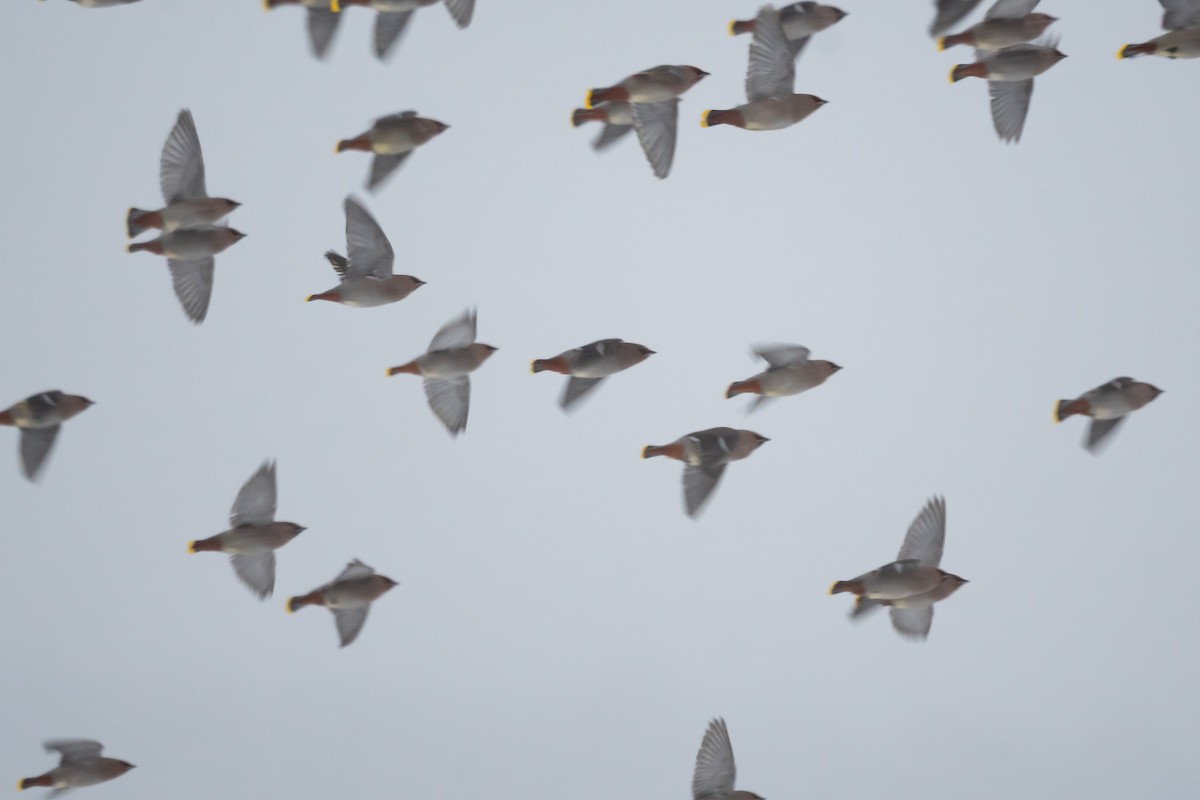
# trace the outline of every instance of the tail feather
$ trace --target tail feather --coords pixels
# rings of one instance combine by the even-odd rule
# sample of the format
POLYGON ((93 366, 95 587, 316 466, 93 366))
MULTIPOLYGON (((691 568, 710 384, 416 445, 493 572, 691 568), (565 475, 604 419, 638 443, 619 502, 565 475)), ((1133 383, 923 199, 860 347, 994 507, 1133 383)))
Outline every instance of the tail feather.
POLYGON ((735 109, 728 110, 707 110, 702 114, 701 123, 702 127, 711 127, 717 125, 726 124, 738 127, 743 127, 744 123, 741 112, 735 109))
POLYGON ((571 122, 573 127, 577 127, 586 122, 591 121, 596 121, 603 122, 607 121, 607 115, 604 109, 575 109, 572 114, 571 122))
POLYGON ((861 581, 837 581, 831 587, 829 591, 830 595, 847 592, 861 595, 863 590, 861 581))
POLYGON ((642 454, 642 459, 647 459, 658 456, 663 455, 662 451, 663 447, 657 446, 649 445, 644 447, 642 454))
POLYGON ((729 24, 728 30, 730 35, 737 35, 745 33, 754 33, 756 26, 756 20, 750 20, 742 21, 736 20, 732 20, 729 24))
POLYGON ((18 783, 18 790, 23 790, 34 787, 53 787, 54 781, 48 773, 40 776, 22 779, 18 783))
POLYGON ((1151 42, 1125 45, 1118 53, 1118 59, 1126 59, 1135 57, 1139 55, 1151 55, 1156 52, 1157 46, 1151 42))
POLYGON ((136 208, 130 208, 127 215, 127 230, 129 238, 133 238, 139 235, 148 229, 147 226, 140 224, 141 219, 151 212, 136 208))
POLYGON ((1058 423, 1071 416, 1081 414, 1086 414, 1088 411, 1088 402, 1083 399, 1077 399, 1073 400, 1065 399, 1061 399, 1055 404, 1054 411, 1054 421, 1058 423))

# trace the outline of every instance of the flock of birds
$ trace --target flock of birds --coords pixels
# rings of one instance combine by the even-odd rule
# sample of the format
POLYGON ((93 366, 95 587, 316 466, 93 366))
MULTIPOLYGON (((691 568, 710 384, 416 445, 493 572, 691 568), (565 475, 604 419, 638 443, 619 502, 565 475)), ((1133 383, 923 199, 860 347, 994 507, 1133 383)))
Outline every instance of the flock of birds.
MULTIPOLYGON (((157 237, 131 244, 128 250, 165 256, 177 296, 190 321, 205 320, 213 287, 214 257, 245 236, 222 222, 241 204, 208 194, 199 137, 191 112, 182 110, 165 143, 160 160, 161 209, 129 209, 126 222, 130 239, 158 229, 157 237)), ((954 34, 942 35, 965 18, 982 0, 938 0, 931 30, 941 50, 963 44, 976 48, 975 61, 953 67, 951 82, 974 76, 988 81, 994 127, 1004 142, 1021 139, 1035 78, 1065 57, 1052 42, 1034 43, 1056 19, 1033 11, 1039 0, 995 0, 982 21, 954 34)), ((750 130, 777 130, 797 124, 826 103, 814 95, 794 93, 795 62, 811 37, 844 19, 845 11, 813 2, 798 2, 780 9, 764 6, 754 19, 730 22, 730 34, 752 34, 746 83, 747 102, 729 109, 704 111, 702 126, 729 125, 750 130)), ((895 629, 906 638, 925 639, 931 628, 934 606, 968 581, 940 568, 946 528, 946 501, 934 496, 909 526, 895 561, 832 586, 829 592, 855 594, 854 618, 885 605, 895 629)), ((709 74, 691 65, 663 65, 631 75, 613 86, 590 90, 585 108, 573 111, 573 125, 596 121, 604 126, 592 147, 604 149, 635 131, 656 176, 666 178, 673 162, 680 96, 709 74)), ((241 488, 231 509, 228 531, 188 543, 188 552, 226 552, 237 577, 261 599, 272 595, 275 581, 275 552, 305 530, 299 524, 275 521, 277 498, 275 464, 265 462, 241 488)), ((339 278, 339 285, 306 298, 365 308, 400 302, 425 283, 414 276, 393 274, 394 252, 383 228, 353 196, 345 198, 347 255, 325 253, 339 278)), ((438 330, 424 353, 386 373, 420 375, 431 410, 453 436, 465 431, 470 401, 470 376, 497 348, 476 341, 476 313, 469 309, 438 330)), ((662 456, 683 462, 684 512, 694 518, 709 500, 728 464, 748 457, 769 439, 753 431, 721 427, 687 434, 671 443, 644 447, 643 458, 662 456)), ((38 478, 63 424, 93 405, 89 398, 53 390, 35 394, 0 413, 0 424, 18 427, 21 470, 30 481, 38 478)), ((382 59, 392 51, 415 11, 440 0, 264 0, 264 6, 304 5, 312 52, 325 57, 344 8, 359 6, 375 10, 374 53, 382 59)), ((607 338, 532 363, 532 372, 551 371, 568 377, 559 405, 568 412, 608 377, 639 364, 655 352, 640 344, 607 338)), ((750 411, 775 398, 796 395, 819 386, 842 367, 797 345, 770 345, 753 350, 767 364, 764 371, 728 386, 726 396, 755 395, 750 411)), ((327 584, 288 600, 289 613, 313 604, 331 609, 342 648, 358 637, 372 603, 398 584, 355 559, 327 584)), ((376 190, 416 149, 447 129, 445 124, 407 111, 377 119, 368 131, 337 143, 337 152, 356 150, 374 154, 367 189, 376 190)), ((1126 417, 1162 393, 1151 384, 1120 377, 1054 406, 1055 422, 1079 414, 1092 420, 1083 446, 1095 453, 1126 417)), ((134 765, 102 756, 102 744, 89 740, 51 740, 44 747, 61 755, 58 767, 19 782, 19 788, 52 787, 52 794, 117 778, 134 765)), ((735 790, 735 762, 725 721, 717 718, 708 726, 696 760, 692 789, 695 800, 762 800, 754 793, 735 790)), ((1149 55, 1173 58, 1200 58, 1200 0, 1162 0, 1164 35, 1120 48, 1119 58, 1149 55)), ((444 0, 459 27, 470 25, 475 0, 444 0)), ((71 0, 89 9, 125 5, 139 0, 71 0)))

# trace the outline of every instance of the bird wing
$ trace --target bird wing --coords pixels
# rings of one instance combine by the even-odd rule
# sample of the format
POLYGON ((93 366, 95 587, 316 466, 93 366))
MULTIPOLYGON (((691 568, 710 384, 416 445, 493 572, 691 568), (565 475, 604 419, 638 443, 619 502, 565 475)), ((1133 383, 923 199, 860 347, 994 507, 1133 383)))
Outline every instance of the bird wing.
POLYGON ((1010 19, 1020 19, 1031 13, 1038 4, 1039 0, 996 0, 985 14, 985 19, 1005 18, 1010 19))
POLYGON ((1161 27, 1168 30, 1175 30, 1196 24, 1200 24, 1200 0, 1160 0, 1164 10, 1164 14, 1161 27))
POLYGON ((897 632, 906 638, 915 639, 925 639, 928 635, 931 627, 934 611, 932 603, 926 604, 922 603, 918 605, 900 606, 893 606, 889 609, 893 626, 897 632))
POLYGON ((199 259, 185 260, 168 259, 168 264, 172 279, 174 290, 188 318, 196 325, 202 323, 206 317, 213 287, 215 262, 213 257, 208 256, 199 259))
POLYGON ((333 37, 336 32, 341 15, 327 8, 318 8, 308 7, 307 26, 312 52, 317 59, 325 57, 333 37))
POLYGON ((275 578, 275 556, 273 551, 268 551, 261 553, 231 555, 230 562, 237 577, 261 599, 268 597, 273 593, 275 578))
POLYGON ((346 230, 347 252, 350 263, 346 274, 348 278, 371 276, 383 279, 393 277, 394 251, 384 232, 369 212, 354 197, 347 197, 344 202, 346 221, 346 230))
POLYGON ((631 103, 631 111, 635 129, 642 147, 655 175, 661 179, 669 176, 675 151, 679 98, 675 98, 658 103, 631 103))
POLYGON ((372 161, 371 169, 366 186, 369 190, 373 191, 382 183, 414 152, 410 150, 403 153, 387 155, 381 154, 375 154, 372 161))
POLYGON ((333 250, 329 250, 324 254, 339 277, 339 279, 343 281, 347 279, 350 267, 350 261, 345 257, 333 250))
POLYGON ((710 497, 726 467, 725 462, 712 465, 696 466, 687 463, 684 468, 683 479, 684 496, 686 513, 690 517, 695 517, 710 497))
POLYGON ((20 435, 20 456, 24 475, 31 481, 36 480, 45 460, 53 446, 62 425, 57 424, 49 427, 37 428, 22 428, 20 435))
POLYGON ((1032 78, 1020 81, 988 81, 994 127, 1002 141, 1019 141, 1023 130, 1035 82, 1032 78))
POLYGON ((168 204, 181 200, 206 197, 204 166, 200 143, 191 112, 185 108, 179 113, 176 123, 165 142, 160 161, 160 186, 164 199, 168 204))
POLYGON ((61 758, 60 765, 99 758, 103 748, 101 743, 93 740, 75 739, 59 739, 44 742, 44 749, 49 752, 58 752, 61 758))
POLYGON ((595 151, 600 151, 606 149, 620 140, 635 129, 630 125, 619 125, 606 123, 601 132, 593 141, 591 145, 595 151))
POLYGON ((795 76, 795 57, 784 33, 779 12, 766 5, 758 13, 749 52, 749 59, 745 87, 747 96, 750 101, 766 98, 792 94, 795 76))
POLYGON ((763 345, 757 346, 752 349, 753 354, 767 361, 770 367, 779 367, 797 365, 807 362, 811 354, 809 348, 797 345, 781 344, 774 345, 763 345))
POLYGON ((357 559, 355 559, 346 566, 340 574, 334 579, 333 583, 338 583, 344 581, 368 577, 375 573, 374 569, 357 559))
POLYGON ((459 28, 467 28, 471 22, 473 15, 475 0, 445 0, 447 9, 459 28))
POLYGON ((468 346, 476 341, 477 313, 472 309, 468 309, 459 317, 453 319, 445 324, 435 335, 426 350, 430 352, 468 346))
POLYGON ((911 524, 897 556, 897 561, 918 560, 922 565, 938 567, 943 553, 946 522, 945 500, 940 497, 932 497, 911 524))
POLYGON ((929 30, 930 36, 938 36, 956 24, 969 14, 983 0, 934 0, 935 8, 935 17, 929 30))
POLYGON ((710 722, 697 755, 692 784, 693 796, 695 800, 726 798, 733 792, 736 779, 736 765, 726 725, 723 719, 719 718, 710 722))
POLYGON ((856 598, 856 602, 850 613, 851 619, 857 621, 883 604, 879 601, 861 595, 856 598))
POLYGON ((246 481, 239 491, 230 512, 230 524, 234 527, 246 525, 267 525, 274 521, 277 503, 275 462, 267 461, 246 481))
POLYGON ((1093 419, 1090 424, 1086 441, 1084 446, 1090 452, 1098 454, 1108 442, 1114 432, 1127 417, 1122 416, 1114 419, 1093 419))
POLYGON ((363 605, 352 608, 340 608, 332 609, 340 641, 340 647, 344 647, 350 644, 356 639, 365 623, 369 609, 369 605, 363 605))
POLYGON ((605 378, 588 378, 572 376, 567 383, 560 401, 560 407, 567 411, 575 404, 597 387, 605 378))
POLYGON ((377 57, 381 59, 385 58, 394 46, 406 28, 412 16, 413 11, 404 11, 394 12, 380 11, 377 15, 374 27, 374 51, 377 57))
POLYGON ((424 384, 429 406, 451 434, 456 436, 466 428, 469 409, 470 383, 466 375, 448 379, 425 379, 424 384))

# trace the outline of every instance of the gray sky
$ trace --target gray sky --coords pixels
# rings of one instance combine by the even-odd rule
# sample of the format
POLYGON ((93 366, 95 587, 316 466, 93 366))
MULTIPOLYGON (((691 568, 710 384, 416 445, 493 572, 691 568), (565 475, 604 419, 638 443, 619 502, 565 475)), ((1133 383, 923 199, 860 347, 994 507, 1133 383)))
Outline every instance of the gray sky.
POLYGON ((300 9, 265 12, 253 0, 148 0, 126 8, 88 11, 58 0, 0 4, 0 232, 6 245, 0 338, 6 342, 0 406, 53 387, 90 396, 98 405, 66 425, 39 486, 18 475, 15 431, 1 431, 0 499, 6 520, 0 770, 11 781, 52 767, 43 738, 91 736, 140 768, 88 798, 437 797, 687 798, 694 757, 710 716, 727 717, 743 786, 774 800, 850 794, 937 798, 1187 797, 1200 791, 1195 764, 1195 618, 1197 397, 1194 214, 1197 63, 1114 59, 1119 45, 1160 34, 1157 3, 1044 1, 1069 58, 1039 78, 1022 143, 1005 147, 993 134, 984 82, 945 80, 967 47, 939 54, 927 34, 932 4, 840 1, 850 16, 804 52, 796 86, 830 102, 800 126, 771 134, 698 127, 701 111, 740 104, 748 40, 725 35, 728 19, 754 15, 754 2, 612 0, 602 4, 479 1, 472 27, 460 32, 442 7, 419 12, 390 64, 369 55, 371 13, 349 9, 327 64, 310 58, 300 9), (158 152, 181 107, 193 110, 205 153, 209 192, 242 201, 230 223, 250 236, 220 256, 208 322, 194 329, 176 303, 163 259, 124 252, 126 207, 158 207, 158 152), (948 498, 945 568, 972 581, 939 609, 925 645, 900 640, 882 615, 852 626, 847 596, 825 597, 829 584, 891 560, 912 517, 934 492, 948 498), (691 63, 713 74, 684 97, 673 175, 657 182, 634 140, 598 157, 567 119, 586 91, 658 63, 691 63), (266 457, 279 459, 279 517, 309 528, 279 553, 276 597, 259 604, 217 554, 186 555, 186 541, 223 531, 235 492, 266 457), (429 282, 401 304, 367 311, 301 301, 337 282, 321 252, 344 247, 343 197, 357 192, 393 241, 399 269, 429 282), (423 351, 438 326, 476 304, 480 340, 501 348, 474 376, 469 429, 453 441, 429 411, 418 379, 383 372, 423 351), (639 448, 717 424, 754 428, 772 441, 729 471, 698 522, 683 516, 678 463, 638 460, 639 448), (821 388, 748 417, 724 387, 757 371, 747 348, 760 341, 795 341, 846 367, 821 388), (659 353, 606 385, 568 418, 555 405, 564 377, 529 374, 529 360, 612 335, 645 344, 659 353), (329 612, 284 613, 285 598, 327 582, 354 556, 403 584, 376 605, 358 642, 340 652, 329 612), (362 192, 368 158, 332 149, 378 116, 410 108, 451 125, 374 197, 362 192), (1100 458, 1081 450, 1084 422, 1051 423, 1051 405, 1122 374, 1155 383, 1167 393, 1129 420, 1100 458))

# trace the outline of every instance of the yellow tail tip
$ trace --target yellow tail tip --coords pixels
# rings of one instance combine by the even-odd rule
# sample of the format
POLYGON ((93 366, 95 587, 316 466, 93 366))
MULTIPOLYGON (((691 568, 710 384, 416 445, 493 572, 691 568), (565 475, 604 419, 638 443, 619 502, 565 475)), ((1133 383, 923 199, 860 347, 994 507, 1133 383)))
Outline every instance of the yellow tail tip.
POLYGON ((732 36, 737 35, 736 26, 738 21, 736 19, 730 21, 728 25, 728 34, 732 36))
POLYGON ((945 50, 945 45, 946 37, 943 36, 938 38, 937 45, 937 49, 940 53, 945 50))
POLYGON ((949 74, 949 82, 952 84, 956 82, 956 78, 955 76, 957 69, 957 65, 952 68, 949 74))
POLYGON ((831 596, 835 594, 835 590, 839 582, 836 581, 830 585, 828 592, 831 596))
POLYGON ((271 4, 271 0, 263 0, 263 6, 264 10, 270 11, 272 8, 271 4))
POLYGON ((297 598, 290 598, 285 605, 285 608, 288 614, 292 614, 296 612, 295 611, 292 606, 292 601, 297 598))
POLYGON ((1126 57, 1125 53, 1129 45, 1124 45, 1118 50, 1117 55, 1117 60, 1124 60, 1126 57))
POLYGON ((305 298, 305 302, 309 302, 313 301, 316 296, 315 294, 310 294, 305 298))
POLYGON ((339 1, 340 0, 332 0, 331 5, 331 10, 335 13, 339 13, 343 10, 339 1))
POLYGON ((537 372, 536 365, 536 361, 532 362, 531 361, 531 366, 530 368, 532 373, 536 374, 537 372))
POLYGON ((24 783, 24 779, 20 779, 17 783, 17 789, 22 792, 25 788, 24 783))
POLYGON ((586 97, 585 102, 585 106, 588 110, 594 107, 593 99, 594 90, 589 90, 586 97))
POLYGON ((197 543, 195 540, 188 542, 188 553, 194 554, 198 551, 195 548, 197 543))
POLYGON ((711 109, 702 112, 700 126, 705 128, 709 127, 709 122, 708 118, 712 111, 711 109))

